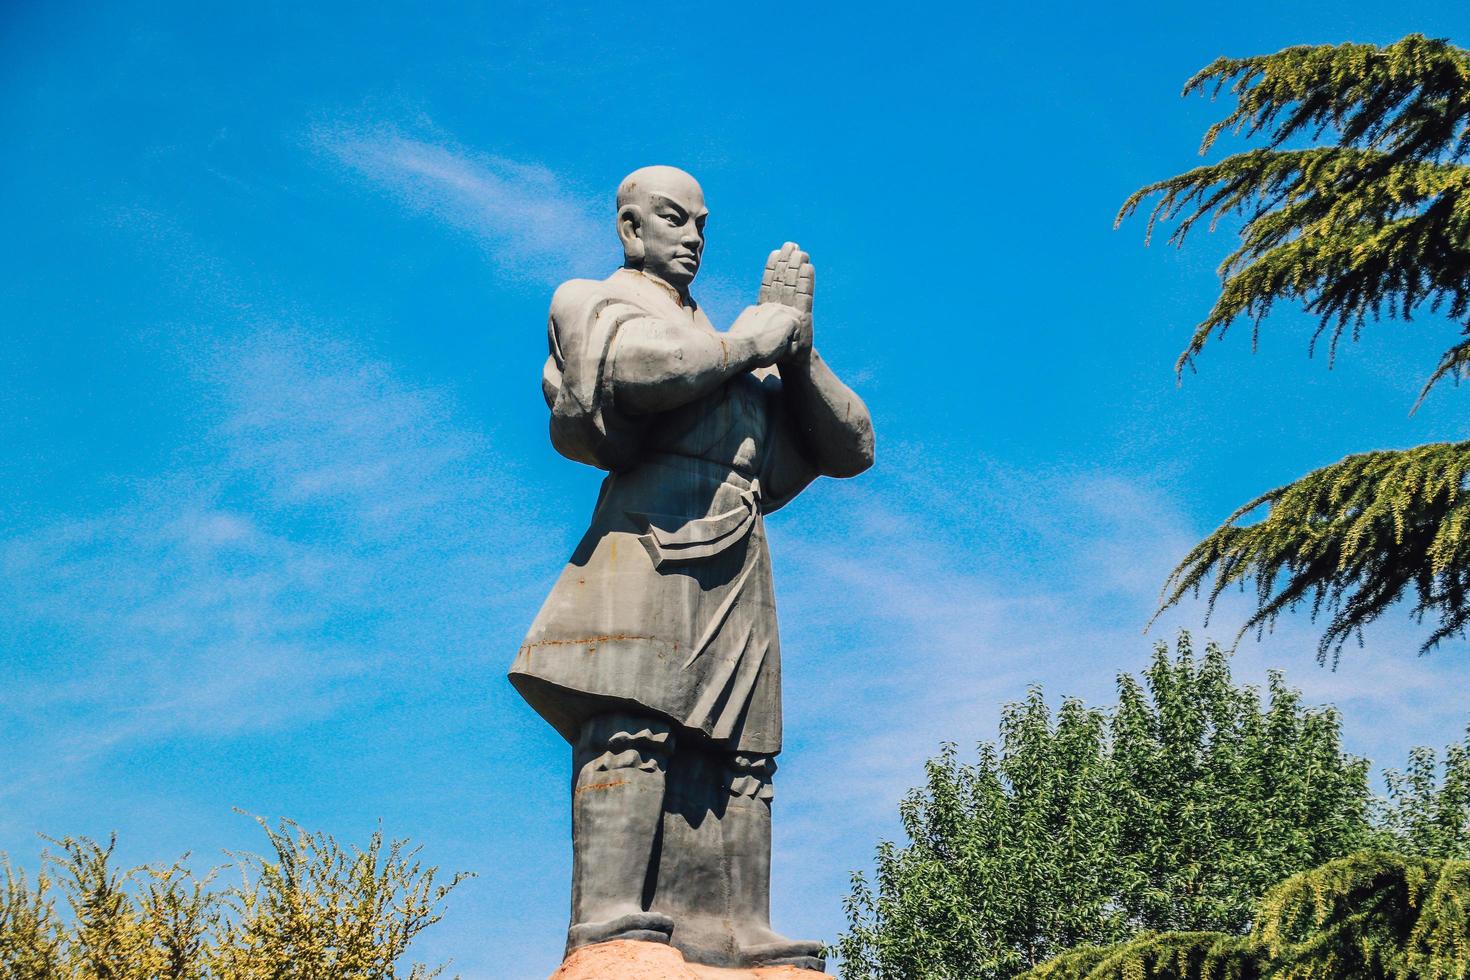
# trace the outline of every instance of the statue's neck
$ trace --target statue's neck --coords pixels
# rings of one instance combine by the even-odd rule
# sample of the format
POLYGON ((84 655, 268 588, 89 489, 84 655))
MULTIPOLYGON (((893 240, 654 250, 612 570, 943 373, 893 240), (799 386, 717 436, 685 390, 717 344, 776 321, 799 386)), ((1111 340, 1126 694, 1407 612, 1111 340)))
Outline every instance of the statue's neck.
POLYGON ((645 278, 668 292, 678 305, 696 308, 696 304, 686 289, 681 289, 655 274, 630 263, 625 264, 624 268, 645 278))

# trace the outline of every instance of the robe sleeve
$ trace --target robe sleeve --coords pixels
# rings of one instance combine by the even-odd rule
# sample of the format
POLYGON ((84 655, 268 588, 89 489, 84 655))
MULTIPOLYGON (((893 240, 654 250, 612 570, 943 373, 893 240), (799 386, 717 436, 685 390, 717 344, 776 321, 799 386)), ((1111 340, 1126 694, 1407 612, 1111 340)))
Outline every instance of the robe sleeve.
POLYGON ((553 446, 565 457, 611 472, 635 463, 640 448, 645 423, 619 412, 615 405, 610 360, 618 332, 627 322, 650 315, 626 298, 609 295, 605 284, 589 280, 573 280, 560 287, 553 299, 548 325, 549 356, 543 370, 542 391, 551 410, 550 431, 553 446))
POLYGON ((767 391, 769 418, 767 444, 760 473, 762 508, 763 513, 770 513, 785 505, 817 478, 819 472, 807 453, 788 407, 779 376, 771 374, 761 380, 767 391))

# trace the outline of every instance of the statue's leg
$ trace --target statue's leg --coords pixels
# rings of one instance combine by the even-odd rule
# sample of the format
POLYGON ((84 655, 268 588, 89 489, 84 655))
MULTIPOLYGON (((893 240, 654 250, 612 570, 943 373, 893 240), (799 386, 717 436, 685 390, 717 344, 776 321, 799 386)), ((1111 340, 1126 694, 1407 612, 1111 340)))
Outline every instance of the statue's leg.
POLYGON ((610 713, 590 719, 582 728, 574 755, 572 920, 567 943, 568 952, 580 946, 617 939, 668 942, 674 923, 668 916, 647 911, 646 904, 663 807, 668 759, 674 743, 671 728, 667 722, 623 713, 610 713))
POLYGON ((728 798, 722 825, 730 884, 730 910, 743 966, 788 965, 819 971, 824 969, 823 943, 789 939, 771 930, 769 911, 771 850, 771 807, 773 796, 772 777, 777 766, 772 755, 736 755, 729 757, 728 798))

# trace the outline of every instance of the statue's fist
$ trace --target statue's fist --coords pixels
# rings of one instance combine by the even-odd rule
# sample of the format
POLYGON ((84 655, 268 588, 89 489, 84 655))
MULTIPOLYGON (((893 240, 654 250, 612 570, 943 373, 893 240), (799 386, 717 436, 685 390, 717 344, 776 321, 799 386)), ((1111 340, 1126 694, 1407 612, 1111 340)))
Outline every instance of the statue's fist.
POLYGON ((797 311, 800 315, 788 352, 781 361, 801 363, 809 357, 813 348, 813 319, 810 313, 810 294, 808 294, 807 311, 803 313, 798 305, 797 311))
POLYGON ((752 346, 757 364, 764 366, 804 356, 810 351, 812 340, 811 317, 792 307, 780 303, 767 302, 746 309, 731 327, 730 334, 749 342, 752 346))

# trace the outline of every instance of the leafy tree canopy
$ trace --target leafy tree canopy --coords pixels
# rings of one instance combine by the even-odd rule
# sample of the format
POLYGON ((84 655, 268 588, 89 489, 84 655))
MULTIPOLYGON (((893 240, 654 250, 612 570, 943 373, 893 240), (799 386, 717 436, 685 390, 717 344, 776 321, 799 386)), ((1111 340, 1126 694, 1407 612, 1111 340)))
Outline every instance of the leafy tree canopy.
POLYGON ((345 848, 328 835, 307 833, 288 821, 275 828, 260 820, 271 845, 272 855, 234 854, 238 885, 215 887, 216 872, 197 877, 182 864, 119 870, 112 862, 114 840, 105 846, 86 838, 52 840, 58 851, 47 856, 44 869, 31 880, 0 857, 0 975, 10 980, 421 980, 440 975, 441 968, 401 964, 414 937, 441 918, 444 899, 467 875, 458 874, 445 881, 401 841, 388 841, 375 832, 365 849, 345 848))
POLYGON ((1053 717, 1039 689, 1003 711, 999 744, 984 744, 974 764, 961 763, 951 745, 927 765, 927 785, 908 794, 900 807, 907 845, 880 844, 874 883, 857 874, 847 905, 850 928, 838 944, 845 978, 918 979, 1011 977, 1081 943, 1111 943, 1144 929, 1245 930, 1254 898, 1282 878, 1363 846, 1371 840, 1366 763, 1342 753, 1336 712, 1306 708, 1278 674, 1272 674, 1264 706, 1258 690, 1233 684, 1226 655, 1213 644, 1197 659, 1186 634, 1173 655, 1161 644, 1143 677, 1119 676, 1117 705, 1104 712, 1067 699, 1053 717))
POLYGON ((1419 747, 1412 750, 1406 770, 1387 770, 1384 775, 1388 790, 1388 798, 1380 802, 1375 821, 1383 830, 1383 846, 1414 856, 1470 860, 1470 731, 1463 740, 1446 748, 1442 770, 1432 749, 1419 747))

